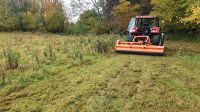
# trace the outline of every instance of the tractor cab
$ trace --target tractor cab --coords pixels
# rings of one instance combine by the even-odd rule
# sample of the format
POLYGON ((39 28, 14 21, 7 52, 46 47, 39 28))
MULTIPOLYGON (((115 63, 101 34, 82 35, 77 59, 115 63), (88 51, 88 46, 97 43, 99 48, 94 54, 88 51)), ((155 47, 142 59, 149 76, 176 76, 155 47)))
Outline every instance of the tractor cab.
POLYGON ((150 35, 150 33, 158 33, 160 32, 159 19, 157 17, 151 16, 137 16, 134 18, 132 18, 128 26, 128 32, 133 34, 142 35, 150 35))
POLYGON ((128 26, 128 41, 131 42, 133 41, 134 36, 149 36, 151 40, 153 45, 163 44, 164 43, 159 43, 159 39, 160 41, 162 36, 160 25, 159 27, 159 21, 158 17, 154 16, 137 16, 133 18, 132 18, 128 26))

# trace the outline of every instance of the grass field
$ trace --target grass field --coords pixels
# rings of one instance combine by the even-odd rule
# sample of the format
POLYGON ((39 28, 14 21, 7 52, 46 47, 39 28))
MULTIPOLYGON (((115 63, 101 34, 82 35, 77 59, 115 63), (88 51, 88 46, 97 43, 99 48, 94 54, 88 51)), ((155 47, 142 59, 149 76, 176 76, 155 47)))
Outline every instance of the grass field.
POLYGON ((77 112, 81 111, 86 112, 135 112, 142 111, 153 112, 160 111, 164 112, 191 111, 195 112, 199 111, 200 105, 200 37, 192 39, 181 39, 177 37, 169 36, 165 44, 167 51, 165 56, 149 56, 128 54, 115 54, 113 48, 115 40, 122 38, 114 35, 90 36, 65 36, 53 34, 29 33, 0 33, 0 111, 13 111, 17 112, 26 111, 38 112, 42 111, 51 112, 58 112, 62 111, 73 112, 77 112))

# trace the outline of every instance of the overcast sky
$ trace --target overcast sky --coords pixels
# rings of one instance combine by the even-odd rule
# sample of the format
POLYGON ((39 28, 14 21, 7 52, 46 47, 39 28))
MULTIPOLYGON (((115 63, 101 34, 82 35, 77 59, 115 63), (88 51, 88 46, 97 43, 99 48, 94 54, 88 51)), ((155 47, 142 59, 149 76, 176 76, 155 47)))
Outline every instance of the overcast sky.
MULTIPOLYGON (((69 20, 71 22, 76 22, 79 18, 79 16, 84 10, 78 11, 79 14, 77 15, 78 14, 75 15, 71 12, 73 12, 71 7, 70 6, 71 2, 73 1, 71 0, 62 0, 65 4, 65 10, 67 11, 69 20)), ((92 3, 89 1, 91 0, 82 0, 80 1, 84 1, 90 3, 91 3, 91 5, 87 5, 86 8, 84 5, 85 9, 85 10, 90 9, 92 8, 92 3)))
POLYGON ((66 4, 70 4, 71 0, 63 0, 66 4))
MULTIPOLYGON (((66 4, 70 4, 72 0, 63 0, 66 4)), ((81 0, 83 1, 90 2, 90 0, 81 0)))

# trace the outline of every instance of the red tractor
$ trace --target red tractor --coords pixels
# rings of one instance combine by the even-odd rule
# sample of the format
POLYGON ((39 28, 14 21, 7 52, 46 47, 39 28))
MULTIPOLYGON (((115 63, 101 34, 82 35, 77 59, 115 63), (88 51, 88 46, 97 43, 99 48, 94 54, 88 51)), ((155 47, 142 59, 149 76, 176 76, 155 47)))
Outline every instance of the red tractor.
POLYGON ((128 42, 122 42, 118 40, 115 47, 117 52, 128 52, 145 53, 149 53, 164 54, 165 47, 163 46, 164 42, 164 33, 161 32, 161 29, 159 25, 159 21, 158 17, 152 16, 137 16, 134 18, 132 18, 128 26, 128 33, 129 31, 128 38, 128 42))

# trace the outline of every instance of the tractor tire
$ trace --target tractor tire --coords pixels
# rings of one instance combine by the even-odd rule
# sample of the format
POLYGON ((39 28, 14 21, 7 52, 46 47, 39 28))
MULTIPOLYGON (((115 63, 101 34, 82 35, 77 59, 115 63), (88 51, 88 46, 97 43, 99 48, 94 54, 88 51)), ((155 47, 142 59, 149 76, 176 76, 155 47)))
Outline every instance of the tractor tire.
POLYGON ((128 35, 128 42, 132 42, 134 37, 134 34, 133 36, 130 32, 128 35))
POLYGON ((164 33, 161 33, 160 36, 159 46, 163 46, 164 44, 164 33))
POLYGON ((160 34, 153 34, 152 43, 152 45, 155 45, 159 46, 160 38, 161 37, 160 34))

